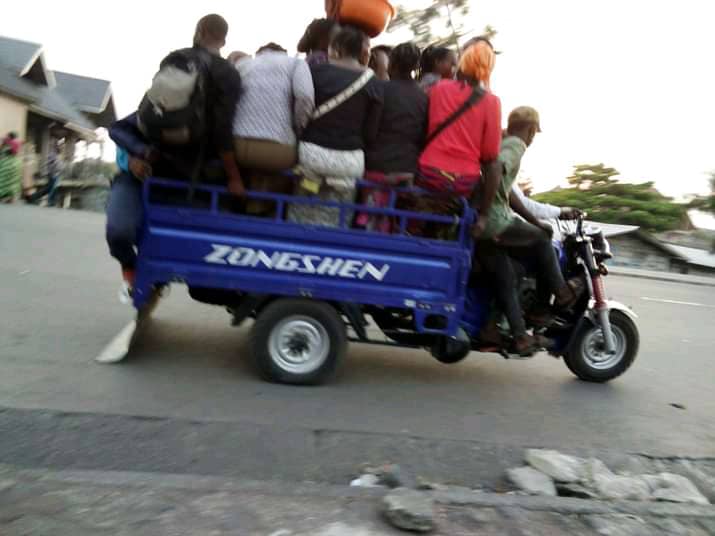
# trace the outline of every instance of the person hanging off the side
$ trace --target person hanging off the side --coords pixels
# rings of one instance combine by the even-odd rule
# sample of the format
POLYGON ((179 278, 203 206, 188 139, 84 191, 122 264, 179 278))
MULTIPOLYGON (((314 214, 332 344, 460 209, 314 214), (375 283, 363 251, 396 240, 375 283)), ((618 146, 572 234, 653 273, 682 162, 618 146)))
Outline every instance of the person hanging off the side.
POLYGON ((209 178, 226 185, 231 193, 240 197, 246 192, 236 161, 233 143, 233 121, 240 91, 240 76, 234 66, 219 56, 228 32, 228 23, 218 14, 204 16, 197 24, 192 47, 173 52, 165 58, 150 90, 136 112, 113 124, 109 130, 110 137, 126 154, 120 153, 122 165, 119 173, 113 182, 107 208, 106 237, 111 255, 120 262, 124 286, 119 294, 125 299, 130 295, 134 281, 137 238, 143 221, 142 180, 152 175, 188 180, 209 178), (171 103, 177 97, 177 75, 190 96, 176 114, 164 113, 152 117, 158 103, 171 103), (203 76, 204 88, 203 99, 199 98, 202 92, 196 91, 196 79, 190 84, 192 76, 203 76), (161 128, 161 122, 177 116, 181 119, 173 128, 161 128), (188 62, 200 68, 186 68, 188 62))

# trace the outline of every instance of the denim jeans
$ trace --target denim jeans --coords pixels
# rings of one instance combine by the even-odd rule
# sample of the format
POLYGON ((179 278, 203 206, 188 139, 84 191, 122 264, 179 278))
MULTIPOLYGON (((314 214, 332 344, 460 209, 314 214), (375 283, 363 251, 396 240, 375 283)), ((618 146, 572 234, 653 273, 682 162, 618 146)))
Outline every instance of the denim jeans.
POLYGON ((127 173, 120 173, 113 181, 107 207, 106 238, 111 255, 118 260, 123 269, 134 269, 136 262, 136 246, 143 219, 142 183, 127 173))

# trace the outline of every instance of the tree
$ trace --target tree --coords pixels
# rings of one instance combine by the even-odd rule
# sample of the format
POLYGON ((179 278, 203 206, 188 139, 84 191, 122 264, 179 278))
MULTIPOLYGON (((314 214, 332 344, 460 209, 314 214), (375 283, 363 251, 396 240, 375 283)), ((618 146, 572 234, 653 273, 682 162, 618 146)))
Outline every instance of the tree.
POLYGON ((715 212, 715 171, 710 171, 708 181, 711 192, 709 196, 697 196, 689 203, 688 207, 692 209, 715 212))
POLYGON ((584 210, 589 214, 589 218, 599 222, 635 225, 649 231, 658 232, 681 228, 687 216, 687 207, 673 202, 672 198, 662 195, 654 186, 654 182, 646 182, 638 184, 623 183, 613 178, 619 175, 618 171, 602 164, 590 165, 575 165, 573 174, 569 179, 572 188, 558 189, 534 196, 537 200, 559 206, 570 206, 584 210))
POLYGON ((520 189, 527 197, 532 197, 534 190, 534 186, 533 181, 530 177, 524 176, 520 176, 517 180, 517 185, 520 189))
POLYGON ((618 176, 619 172, 613 168, 607 167, 602 163, 593 165, 589 164, 576 165, 572 176, 568 177, 569 184, 581 190, 587 190, 596 185, 608 185, 613 183, 612 177, 618 176))
POLYGON ((491 41, 497 36, 498 32, 494 27, 488 24, 489 25, 486 25, 481 35, 485 37, 491 41))
MULTIPOLYGON (((459 20, 469 14, 469 0, 435 0, 426 9, 408 9, 401 5, 397 7, 397 14, 388 28, 388 33, 404 28, 410 29, 414 36, 413 41, 422 48, 432 44, 447 45, 459 48, 459 39, 467 33, 459 20)), ((492 35, 496 34, 493 28, 488 27, 492 35)))

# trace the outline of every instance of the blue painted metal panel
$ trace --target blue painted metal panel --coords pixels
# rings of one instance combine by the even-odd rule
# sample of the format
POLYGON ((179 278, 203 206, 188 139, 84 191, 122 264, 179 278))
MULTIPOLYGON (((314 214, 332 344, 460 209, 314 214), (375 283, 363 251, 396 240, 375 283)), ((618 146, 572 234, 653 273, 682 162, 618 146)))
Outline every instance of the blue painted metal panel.
MULTIPOLYGON (((418 321, 418 331, 455 334, 464 308, 466 286, 471 266, 471 238, 468 231, 473 215, 468 208, 460 224, 459 240, 452 242, 423 239, 404 235, 389 235, 346 228, 332 228, 289 223, 279 216, 275 219, 260 219, 218 210, 225 192, 222 188, 201 186, 197 188, 211 197, 206 209, 149 204, 147 194, 152 186, 170 187, 185 191, 187 184, 151 179, 145 189, 146 215, 144 228, 140 242, 136 285, 135 306, 141 308, 153 284, 179 281, 195 286, 285 296, 304 296, 323 300, 412 309, 418 321), (447 329, 428 330, 422 324, 428 315, 440 315, 447 319, 447 329)), ((403 219, 421 219, 451 222, 453 219, 400 211, 393 208, 377 209, 351 205, 320 203, 348 210, 363 209, 386 214, 403 219)), ((249 193, 250 197, 274 200, 279 205, 300 202, 317 203, 313 199, 262 193, 249 193)))

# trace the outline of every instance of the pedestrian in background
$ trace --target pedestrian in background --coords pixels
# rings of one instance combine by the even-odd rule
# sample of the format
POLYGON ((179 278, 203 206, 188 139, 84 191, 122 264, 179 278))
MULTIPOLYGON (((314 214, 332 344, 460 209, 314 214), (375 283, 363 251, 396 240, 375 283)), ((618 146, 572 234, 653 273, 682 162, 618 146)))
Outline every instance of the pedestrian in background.
POLYGON ((47 206, 55 206, 56 194, 64 168, 64 164, 61 157, 61 145, 59 140, 52 140, 45 161, 45 175, 47 179, 46 185, 27 197, 28 203, 35 203, 47 195, 47 206))
POLYGON ((47 185, 47 202, 48 206, 55 206, 57 190, 61 180, 64 169, 64 163, 61 154, 61 145, 59 140, 50 145, 50 149, 48 152, 46 163, 47 185))
POLYGON ((0 144, 0 202, 6 202, 10 203, 15 201, 19 198, 22 187, 22 162, 19 155, 21 144, 17 137, 16 133, 10 131, 0 144))

